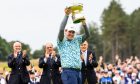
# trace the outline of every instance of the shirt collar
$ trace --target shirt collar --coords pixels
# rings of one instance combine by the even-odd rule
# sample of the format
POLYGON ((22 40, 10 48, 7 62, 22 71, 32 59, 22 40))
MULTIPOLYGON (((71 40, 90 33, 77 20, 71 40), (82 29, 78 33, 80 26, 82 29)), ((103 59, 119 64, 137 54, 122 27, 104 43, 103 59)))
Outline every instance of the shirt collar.
POLYGON ((86 51, 82 51, 82 53, 87 53, 87 49, 86 51))

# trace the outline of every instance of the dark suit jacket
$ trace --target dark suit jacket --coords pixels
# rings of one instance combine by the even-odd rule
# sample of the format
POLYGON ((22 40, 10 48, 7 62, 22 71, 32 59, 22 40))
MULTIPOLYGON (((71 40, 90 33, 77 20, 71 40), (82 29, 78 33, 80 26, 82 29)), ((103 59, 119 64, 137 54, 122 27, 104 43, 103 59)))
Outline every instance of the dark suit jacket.
POLYGON ((95 56, 95 52, 88 50, 87 51, 87 60, 86 58, 87 62, 87 64, 86 66, 84 60, 82 63, 82 69, 80 70, 92 70, 98 66, 98 64, 95 56), (92 54, 93 55, 92 62, 91 64, 89 60, 89 55, 92 54))
POLYGON ((94 68, 98 66, 97 60, 96 59, 95 52, 93 51, 87 50, 87 60, 86 58, 87 62, 87 64, 86 66, 84 60, 82 63, 82 67, 81 71, 82 75, 82 82, 84 83, 86 78, 87 78, 88 84, 95 84, 97 81, 96 76, 96 72, 95 74, 94 68), (91 53, 93 57, 92 59, 92 62, 89 61, 89 57, 91 53))
POLYGON ((50 84, 51 77, 54 83, 57 79, 57 83, 55 84, 58 84, 60 79, 60 74, 59 70, 60 64, 60 59, 59 55, 55 56, 57 57, 57 61, 56 61, 52 58, 48 58, 46 64, 44 61, 45 56, 40 57, 39 62, 39 67, 42 68, 43 68, 43 72, 41 77, 40 84, 50 84))
POLYGON ((13 54, 9 55, 8 58, 8 65, 11 69, 11 72, 8 84, 27 84, 27 83, 29 80, 29 76, 28 72, 26 68, 26 66, 30 65, 30 62, 28 56, 27 56, 24 58, 22 58, 22 53, 21 53, 19 54, 18 54, 17 58, 14 58, 13 54))

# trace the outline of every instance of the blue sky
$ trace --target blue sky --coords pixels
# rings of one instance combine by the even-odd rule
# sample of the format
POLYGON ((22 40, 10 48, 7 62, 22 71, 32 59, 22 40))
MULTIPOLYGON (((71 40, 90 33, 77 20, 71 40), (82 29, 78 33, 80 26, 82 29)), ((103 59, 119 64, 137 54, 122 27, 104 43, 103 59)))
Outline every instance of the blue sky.
MULTIPOLYGON (((84 7, 84 14, 88 23, 91 22, 95 22, 99 27, 100 25, 101 15, 105 7, 106 9, 109 5, 111 0, 0 0, 0 35, 8 41, 17 40, 19 40, 30 45, 32 49, 32 50, 39 49, 47 42, 51 42, 56 46, 57 35, 58 33, 60 24, 64 16, 64 8, 67 6, 71 5, 71 3, 76 2, 83 3, 84 7)), ((126 13, 130 14, 131 13, 136 9, 140 7, 140 0, 117 0, 122 6, 122 7, 126 13)), ((69 23, 72 23, 71 18, 69 19, 69 23)))

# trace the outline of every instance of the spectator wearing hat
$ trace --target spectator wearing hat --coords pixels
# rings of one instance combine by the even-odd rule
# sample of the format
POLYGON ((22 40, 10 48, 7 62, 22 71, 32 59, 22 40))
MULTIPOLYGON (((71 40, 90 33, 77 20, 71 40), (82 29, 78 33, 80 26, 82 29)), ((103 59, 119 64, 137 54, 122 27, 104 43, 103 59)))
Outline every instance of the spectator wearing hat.
POLYGON ((131 84, 131 79, 127 77, 124 76, 126 75, 122 72, 120 73, 121 81, 120 79, 120 84, 131 84))
POLYGON ((114 84, 112 78, 110 76, 109 78, 108 71, 106 68, 103 72, 103 77, 99 80, 99 84, 114 84))

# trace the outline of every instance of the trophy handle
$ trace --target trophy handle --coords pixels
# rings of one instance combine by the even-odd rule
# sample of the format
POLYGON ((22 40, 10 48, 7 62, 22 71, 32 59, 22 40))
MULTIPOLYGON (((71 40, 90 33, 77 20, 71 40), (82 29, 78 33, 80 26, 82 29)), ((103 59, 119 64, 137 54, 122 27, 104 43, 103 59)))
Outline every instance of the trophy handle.
POLYGON ((75 18, 75 16, 72 16, 73 22, 75 24, 82 22, 84 19, 85 21, 85 17, 84 16, 79 18, 75 18))

